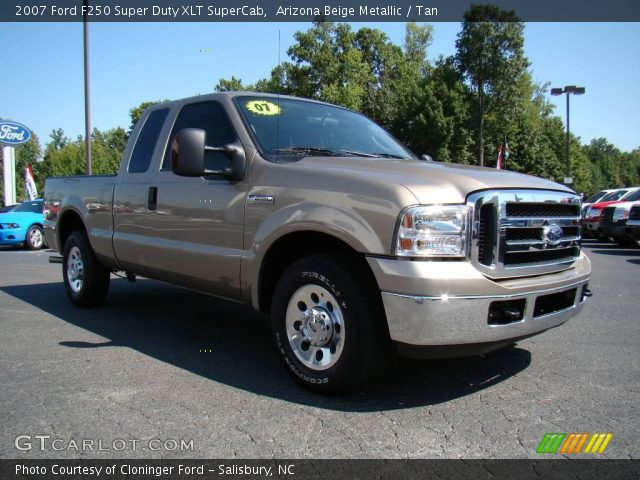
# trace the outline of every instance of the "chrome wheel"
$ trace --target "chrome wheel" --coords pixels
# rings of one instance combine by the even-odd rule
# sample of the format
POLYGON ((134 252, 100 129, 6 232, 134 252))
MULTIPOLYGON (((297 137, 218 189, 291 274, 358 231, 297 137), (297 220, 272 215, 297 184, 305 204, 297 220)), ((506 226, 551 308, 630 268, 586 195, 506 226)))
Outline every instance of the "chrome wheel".
POLYGON ((297 289, 289 300, 286 312, 286 333, 292 350, 298 359, 307 367, 313 370, 320 371, 325 370, 335 365, 342 353, 344 344, 345 332, 343 315, 338 302, 328 290, 321 286, 309 284, 297 289))
POLYGON ((42 231, 38 228, 32 228, 29 233, 29 243, 33 249, 38 249, 42 247, 44 240, 42 231))
POLYGON ((67 278, 70 289, 75 293, 79 293, 82 288, 84 280, 84 265, 80 250, 77 246, 73 246, 69 253, 67 261, 67 278))

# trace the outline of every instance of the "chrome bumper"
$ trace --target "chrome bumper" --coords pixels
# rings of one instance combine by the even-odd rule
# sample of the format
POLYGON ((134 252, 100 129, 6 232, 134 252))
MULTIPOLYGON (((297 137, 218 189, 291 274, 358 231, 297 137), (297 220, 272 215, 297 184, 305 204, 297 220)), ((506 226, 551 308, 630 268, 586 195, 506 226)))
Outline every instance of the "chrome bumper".
POLYGON ((560 325, 581 311, 584 305, 582 290, 587 282, 552 290, 543 290, 525 295, 477 297, 472 296, 460 297, 441 297, 409 296, 386 292, 381 292, 388 321, 391 338, 396 341, 412 345, 422 345, 427 346, 473 344, 503 341, 532 335, 560 325), (488 321, 489 310, 492 302, 522 299, 526 301, 523 319, 502 325, 490 325, 488 321), (573 305, 550 314, 534 316, 534 306, 538 297, 565 291, 576 289, 573 305))
POLYGON ((581 311, 585 302, 583 291, 590 279, 590 262, 582 253, 574 267, 566 271, 534 277, 497 282, 483 276, 467 262, 411 262, 388 259, 368 259, 381 291, 391 339, 404 344, 418 346, 448 346, 500 342, 533 335, 560 325, 581 311), (496 325, 489 322, 489 312, 491 303, 524 300, 521 318, 510 323, 496 325), (535 313, 536 301, 542 297, 573 290, 576 292, 571 302, 547 314, 535 313))

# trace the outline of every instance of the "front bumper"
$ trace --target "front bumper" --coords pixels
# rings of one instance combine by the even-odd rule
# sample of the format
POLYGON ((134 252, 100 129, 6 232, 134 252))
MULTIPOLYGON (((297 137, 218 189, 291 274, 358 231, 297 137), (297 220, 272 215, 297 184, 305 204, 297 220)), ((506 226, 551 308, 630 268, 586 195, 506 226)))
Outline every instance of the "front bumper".
POLYGON ((483 276, 469 262, 447 262, 407 261, 391 259, 367 258, 380 287, 391 339, 404 345, 440 347, 507 342, 536 334, 560 325, 582 310, 590 274, 590 261, 582 254, 572 268, 562 272, 532 277, 495 281, 483 276), (521 318, 502 324, 493 324, 489 316, 490 308, 496 308, 494 302, 504 302, 508 305, 518 304, 521 310, 521 318), (562 298, 557 303, 553 303, 555 298, 562 298))
POLYGON ((640 240, 640 220, 630 220, 627 222, 626 231, 627 235, 634 239, 635 241, 640 240))
POLYGON ((599 229, 599 226, 600 222, 598 221, 590 221, 586 220, 583 225, 586 231, 590 233, 597 233, 599 229))
POLYGON ((620 224, 601 224, 602 234, 606 237, 617 239, 626 237, 626 227, 625 222, 620 224))
POLYGON ((25 239, 25 232, 20 229, 8 229, 4 228, 0 230, 0 245, 18 245, 24 243, 25 239))

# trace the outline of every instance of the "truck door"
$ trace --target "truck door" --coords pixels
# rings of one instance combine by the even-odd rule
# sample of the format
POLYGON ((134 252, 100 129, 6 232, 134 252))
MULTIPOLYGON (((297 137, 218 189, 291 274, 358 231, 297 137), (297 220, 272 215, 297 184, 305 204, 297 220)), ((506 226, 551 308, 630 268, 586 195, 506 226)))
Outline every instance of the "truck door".
MULTIPOLYGON (((198 128, 206 131, 206 145, 217 146, 240 141, 222 105, 215 101, 203 101, 184 105, 179 111, 169 134, 159 168, 151 175, 148 187, 149 212, 147 223, 151 237, 148 247, 148 266, 154 270, 153 276, 158 279, 233 299, 241 300, 240 277, 240 261, 243 248, 243 232, 246 183, 241 181, 231 181, 219 176, 210 176, 194 178, 177 176, 170 170, 170 151, 173 138, 177 132, 185 128, 198 128)), ((208 152, 206 157, 207 169, 220 169, 227 161, 220 152, 208 152)))
POLYGON ((167 121, 170 108, 155 109, 143 117, 132 133, 131 139, 125 151, 122 164, 114 191, 114 221, 113 244, 115 254, 120 265, 126 270, 145 275, 150 273, 144 268, 151 233, 149 229, 148 221, 150 212, 148 208, 148 183, 153 159, 162 154, 163 148, 158 146, 158 140, 161 136, 161 132, 168 129, 167 121))

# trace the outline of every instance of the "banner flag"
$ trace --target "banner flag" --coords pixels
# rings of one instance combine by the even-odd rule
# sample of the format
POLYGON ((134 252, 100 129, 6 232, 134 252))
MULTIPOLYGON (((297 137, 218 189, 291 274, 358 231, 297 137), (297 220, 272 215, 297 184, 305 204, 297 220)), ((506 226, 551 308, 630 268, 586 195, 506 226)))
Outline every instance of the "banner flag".
POLYGON ((37 187, 34 178, 32 170, 31 164, 27 164, 24 177, 25 183, 25 187, 29 195, 30 200, 35 200, 38 196, 37 187))

